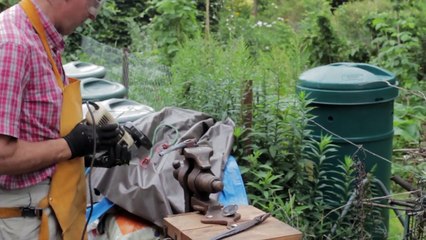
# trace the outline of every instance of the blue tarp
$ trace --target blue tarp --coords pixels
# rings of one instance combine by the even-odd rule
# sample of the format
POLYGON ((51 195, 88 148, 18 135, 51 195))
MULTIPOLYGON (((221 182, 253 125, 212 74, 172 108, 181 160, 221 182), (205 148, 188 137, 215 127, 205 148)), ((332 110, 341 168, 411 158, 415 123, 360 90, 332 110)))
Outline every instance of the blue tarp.
POLYGON ((241 176, 240 170, 235 158, 230 155, 225 166, 224 173, 222 181, 223 181, 224 187, 223 191, 219 193, 218 201, 224 206, 232 204, 243 205, 248 205, 248 201, 246 192, 243 180, 241 176))

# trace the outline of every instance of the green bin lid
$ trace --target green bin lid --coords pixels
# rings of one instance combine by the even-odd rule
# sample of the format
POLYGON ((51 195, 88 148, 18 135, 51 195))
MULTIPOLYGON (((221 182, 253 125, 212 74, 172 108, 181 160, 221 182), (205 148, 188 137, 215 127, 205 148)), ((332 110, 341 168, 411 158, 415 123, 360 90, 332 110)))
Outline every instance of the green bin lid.
POLYGON ((104 78, 106 74, 106 70, 105 67, 96 65, 91 63, 78 61, 73 61, 63 65, 63 68, 66 76, 78 79, 91 78, 89 77, 100 78, 104 78))
POLYGON ((81 80, 80 89, 81 87, 82 100, 93 100, 100 101, 113 98, 123 98, 127 94, 127 90, 122 84, 104 79, 96 78, 86 78, 81 80))
POLYGON ((309 98, 313 98, 315 103, 338 104, 369 104, 393 100, 398 94, 398 90, 395 85, 397 84, 396 77, 393 73, 372 65, 360 63, 335 63, 318 67, 309 70, 301 74, 297 86, 297 92, 304 91, 309 94, 309 98))

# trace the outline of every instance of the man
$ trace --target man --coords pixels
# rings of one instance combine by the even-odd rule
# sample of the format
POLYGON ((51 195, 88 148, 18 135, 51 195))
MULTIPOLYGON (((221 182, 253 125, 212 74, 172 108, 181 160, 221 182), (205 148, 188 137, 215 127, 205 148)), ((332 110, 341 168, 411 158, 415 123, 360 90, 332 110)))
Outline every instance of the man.
POLYGON ((119 132, 117 125, 109 125, 95 128, 82 124, 78 124, 81 119, 81 98, 78 83, 64 76, 60 55, 64 47, 63 36, 71 33, 88 18, 94 19, 102 3, 98 0, 24 0, 20 3, 0 13, 0 190, 0 239, 80 239, 84 232, 86 199, 85 194, 84 165, 81 157, 97 150, 107 149, 117 143, 119 132))

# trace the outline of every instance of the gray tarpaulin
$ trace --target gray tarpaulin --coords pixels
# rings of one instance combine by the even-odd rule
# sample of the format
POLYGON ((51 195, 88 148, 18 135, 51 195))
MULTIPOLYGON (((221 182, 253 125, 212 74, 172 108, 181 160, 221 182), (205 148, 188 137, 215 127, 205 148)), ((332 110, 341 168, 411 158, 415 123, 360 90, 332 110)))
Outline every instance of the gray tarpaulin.
MULTIPOLYGON (((213 154, 210 160, 212 166, 211 170, 216 176, 220 177, 232 147, 234 123, 230 120, 216 122, 213 118, 203 113, 185 109, 173 108, 164 108, 163 110, 149 114, 134 122, 135 126, 152 140, 157 127, 157 139, 153 144, 154 153, 149 165, 141 166, 137 158, 133 159, 129 165, 115 167, 110 169, 95 168, 92 173, 93 187, 117 205, 134 214, 152 222, 162 227, 162 219, 169 215, 184 212, 185 207, 183 190, 179 183, 173 176, 173 161, 177 159, 183 159, 178 150, 160 157, 157 152, 162 149, 162 144, 170 144, 177 136, 178 142, 188 139, 197 138, 199 146, 210 146, 213 150, 213 154), (176 136, 176 129, 179 134, 176 136)), ((141 159, 149 155, 149 151, 143 151, 141 159)))

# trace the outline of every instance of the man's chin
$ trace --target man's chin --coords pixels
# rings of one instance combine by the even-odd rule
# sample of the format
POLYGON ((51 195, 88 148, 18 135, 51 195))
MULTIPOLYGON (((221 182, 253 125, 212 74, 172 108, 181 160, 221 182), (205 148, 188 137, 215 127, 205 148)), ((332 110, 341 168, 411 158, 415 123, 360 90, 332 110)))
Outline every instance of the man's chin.
POLYGON ((73 33, 76 28, 66 28, 68 29, 64 28, 58 28, 57 30, 62 36, 66 36, 71 34, 72 33, 73 33))

